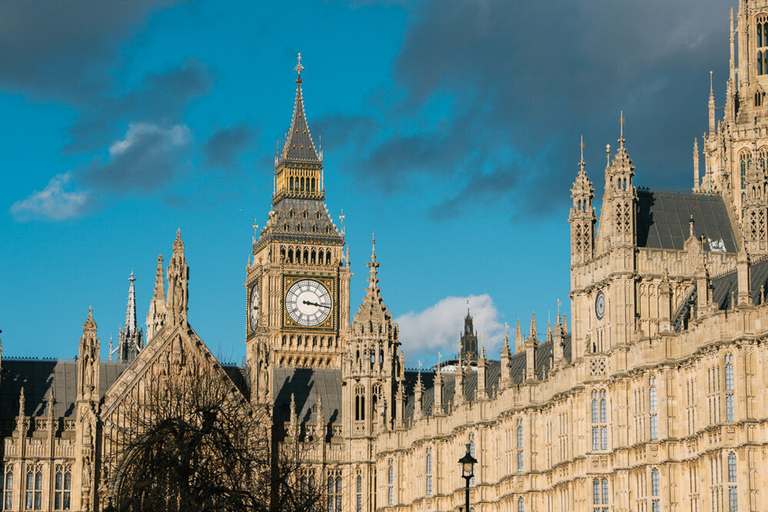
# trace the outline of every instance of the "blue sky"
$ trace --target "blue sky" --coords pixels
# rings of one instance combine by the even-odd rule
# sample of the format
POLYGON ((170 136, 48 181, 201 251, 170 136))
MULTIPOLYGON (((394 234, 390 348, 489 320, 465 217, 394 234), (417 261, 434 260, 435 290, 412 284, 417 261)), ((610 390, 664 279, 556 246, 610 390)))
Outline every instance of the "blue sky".
POLYGON ((601 197, 606 144, 616 145, 620 111, 625 111, 627 147, 637 167, 636 185, 683 189, 691 188, 693 139, 706 129, 709 71, 714 70, 716 98, 721 105, 727 76, 729 1, 697 0, 508 2, 489 0, 228 2, 157 0, 40 0, 36 2, 0 1, 0 144, 3 185, 0 189, 0 320, 4 356, 74 357, 89 305, 93 307, 103 348, 124 322, 129 274, 136 273, 139 320, 142 324, 151 298, 157 254, 169 255, 177 227, 181 229, 190 268, 190 323, 220 359, 240 362, 245 353, 245 269, 255 222, 264 225, 270 206, 275 152, 289 126, 295 91, 296 53, 302 53, 305 105, 312 133, 324 150, 326 203, 335 220, 343 210, 353 272, 351 299, 353 314, 363 298, 372 231, 376 233, 381 285, 386 302, 400 323, 407 365, 436 362, 437 352, 455 354, 467 297, 490 352, 498 350, 505 323, 520 320, 527 332, 534 311, 541 331, 561 300, 569 313, 569 189, 578 169, 580 135, 585 136, 587 169, 601 197))

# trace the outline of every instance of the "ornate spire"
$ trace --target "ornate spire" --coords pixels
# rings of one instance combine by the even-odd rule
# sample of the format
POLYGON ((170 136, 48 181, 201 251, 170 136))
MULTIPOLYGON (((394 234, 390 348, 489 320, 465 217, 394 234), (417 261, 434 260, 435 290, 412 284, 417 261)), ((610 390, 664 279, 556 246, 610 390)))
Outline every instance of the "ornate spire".
POLYGON ((693 145, 693 162, 694 184, 694 191, 698 191, 700 186, 700 182, 699 155, 699 151, 697 139, 695 137, 693 145))
POLYGON ((372 244, 371 261, 365 265, 369 267, 370 276, 368 280, 369 285, 369 289, 378 289, 378 285, 377 270, 380 265, 376 260, 375 249, 375 233, 372 233, 372 244))
POLYGON ((163 273, 163 259, 162 255, 158 255, 157 262, 157 266, 154 290, 153 299, 152 299, 146 321, 147 331, 146 329, 148 343, 164 324, 166 312, 165 305, 165 289, 163 273))
POLYGON ((24 417, 25 413, 25 394, 24 387, 22 386, 20 391, 19 400, 19 411, 18 416, 20 417, 24 417))
POLYGON ((164 302, 165 296, 164 282, 163 273, 163 258, 161 254, 157 257, 157 266, 153 300, 164 302))
POLYGON ((95 333, 97 326, 94 320, 92 312, 92 307, 89 306, 88 315, 86 320, 83 325, 83 329, 84 333, 87 332, 91 332, 95 333))
MULTIPOLYGON (((134 283, 136 280, 132 271, 129 280, 130 283, 129 288, 125 327, 119 331, 118 352, 117 360, 121 362, 129 362, 134 359, 143 346, 143 333, 139 331, 137 324, 136 312, 135 288, 134 283)), ((112 347, 110 345, 110 360, 112 347)))
POLYGON ((301 85, 303 81, 300 74, 305 70, 301 61, 301 55, 299 52, 297 65, 294 69, 297 73, 297 77, 296 82, 297 86, 295 103, 291 126, 284 145, 281 156, 278 161, 278 165, 285 161, 292 161, 308 163, 322 163, 322 156, 318 154, 313 143, 308 125, 306 119, 304 110, 302 89, 301 85))
MULTIPOLYGON (((625 147, 624 127, 625 123, 625 119, 622 110, 620 118, 620 136, 618 140, 619 144, 619 147, 614 156, 613 163, 613 167, 614 171, 623 172, 628 172, 633 174, 634 167, 625 147)), ((628 184, 621 187, 625 189, 628 184)))
POLYGON ((138 331, 136 315, 136 306, 135 289, 134 282, 136 281, 133 270, 128 280, 130 281, 129 289, 125 325, 126 334, 130 336, 138 331))
POLYGON ((535 311, 532 315, 530 328, 530 332, 529 339, 534 342, 537 338, 537 329, 535 315, 535 311))
POLYGON ((184 244, 181 238, 180 230, 177 230, 177 235, 173 245, 173 254, 168 266, 167 272, 168 288, 166 306, 166 318, 171 325, 186 324, 188 307, 188 283, 189 271, 184 253, 184 244))
POLYGON ((178 253, 179 253, 183 254, 184 250, 184 243, 181 237, 181 233, 179 228, 177 231, 176 237, 173 244, 173 251, 174 255, 178 253))

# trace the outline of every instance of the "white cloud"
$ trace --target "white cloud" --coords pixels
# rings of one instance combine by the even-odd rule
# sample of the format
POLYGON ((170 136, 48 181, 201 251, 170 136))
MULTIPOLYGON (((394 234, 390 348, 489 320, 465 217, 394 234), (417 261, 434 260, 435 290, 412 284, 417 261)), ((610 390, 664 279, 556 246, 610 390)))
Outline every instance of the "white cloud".
POLYGON ((163 139, 165 143, 171 146, 185 146, 191 139, 190 129, 185 125, 176 125, 166 130, 155 124, 149 123, 131 123, 127 132, 123 140, 116 141, 109 147, 109 153, 112 158, 118 157, 140 144, 148 137, 153 137, 163 139))
POLYGON ((446 297, 434 305, 420 312, 409 312, 395 319, 400 327, 400 339, 408 360, 413 361, 413 357, 422 354, 437 358, 438 350, 444 355, 443 359, 452 357, 459 352, 460 337, 464 327, 464 320, 467 313, 467 300, 469 300, 469 307, 479 339, 484 333, 486 353, 489 358, 498 358, 497 349, 503 341, 504 327, 498 320, 499 314, 489 294, 476 296, 462 297, 446 297))
POLYGON ((180 124, 166 128, 153 123, 131 123, 122 139, 114 141, 109 147, 109 160, 104 162, 96 158, 87 168, 82 178, 85 183, 96 188, 105 188, 123 194, 138 190, 146 192, 161 188, 170 184, 178 171, 189 161, 189 146, 192 139, 191 131, 186 125, 180 124))
POLYGON ((72 177, 70 172, 56 175, 42 191, 35 191, 27 198, 13 204, 10 211, 17 221, 25 221, 37 219, 53 220, 58 221, 78 216, 84 212, 90 203, 90 195, 88 191, 65 190, 72 177))

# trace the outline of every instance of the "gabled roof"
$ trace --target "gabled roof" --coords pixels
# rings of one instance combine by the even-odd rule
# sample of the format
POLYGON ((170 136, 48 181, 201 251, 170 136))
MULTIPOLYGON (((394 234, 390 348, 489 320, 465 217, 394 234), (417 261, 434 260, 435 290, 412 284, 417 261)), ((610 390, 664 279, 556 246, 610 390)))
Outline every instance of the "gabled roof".
POLYGON ((702 235, 709 241, 705 244, 705 250, 717 250, 721 248, 728 252, 737 252, 736 241, 725 203, 721 195, 715 194, 697 194, 682 192, 664 192, 647 189, 638 189, 637 236, 637 247, 657 248, 682 250, 690 232, 689 222, 692 215, 694 222, 694 234, 698 240, 702 235))
MULTIPOLYGON (((68 417, 76 415, 75 406, 77 395, 77 361, 4 358, 2 362, 2 377, 0 387, 0 416, 6 418, 16 417, 18 413, 19 395, 23 386, 25 394, 25 415, 30 416, 48 416, 47 406, 51 388, 54 393, 54 417, 68 417)), ((100 361, 99 382, 101 398, 118 377, 129 365, 128 363, 108 362, 100 361)))

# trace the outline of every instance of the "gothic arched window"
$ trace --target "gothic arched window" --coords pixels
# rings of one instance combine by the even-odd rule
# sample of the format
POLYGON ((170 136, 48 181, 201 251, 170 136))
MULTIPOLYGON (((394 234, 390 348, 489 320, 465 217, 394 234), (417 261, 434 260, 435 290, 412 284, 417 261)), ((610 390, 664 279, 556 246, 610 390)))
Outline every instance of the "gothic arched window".
POLYGON ((763 52, 758 50, 757 55, 757 74, 762 76, 763 72, 763 52))
POLYGON ((430 447, 426 449, 425 473, 426 471, 426 495, 431 496, 433 491, 432 490, 432 451, 430 447))
POLYGON ((731 422, 735 421, 735 406, 733 389, 734 391, 734 378, 733 357, 730 353, 725 356, 725 387, 726 393, 725 397, 726 401, 726 421, 731 422))
POLYGON ((658 427, 657 404, 657 395, 656 378, 652 376, 649 380, 649 394, 650 426, 650 439, 653 440, 658 439, 658 427))
POLYGON ((740 171, 741 189, 745 191, 746 185, 746 180, 747 166, 751 163, 751 159, 749 153, 745 151, 740 154, 740 171))
POLYGON ((356 512, 362 512, 363 498, 363 488, 362 475, 358 469, 356 479, 356 512))
POLYGON ((13 467, 7 464, 4 468, 4 479, 2 473, 0 473, 0 497, 2 498, 2 502, 0 502, 0 506, 2 506, 3 510, 11 510, 13 507, 13 467))

